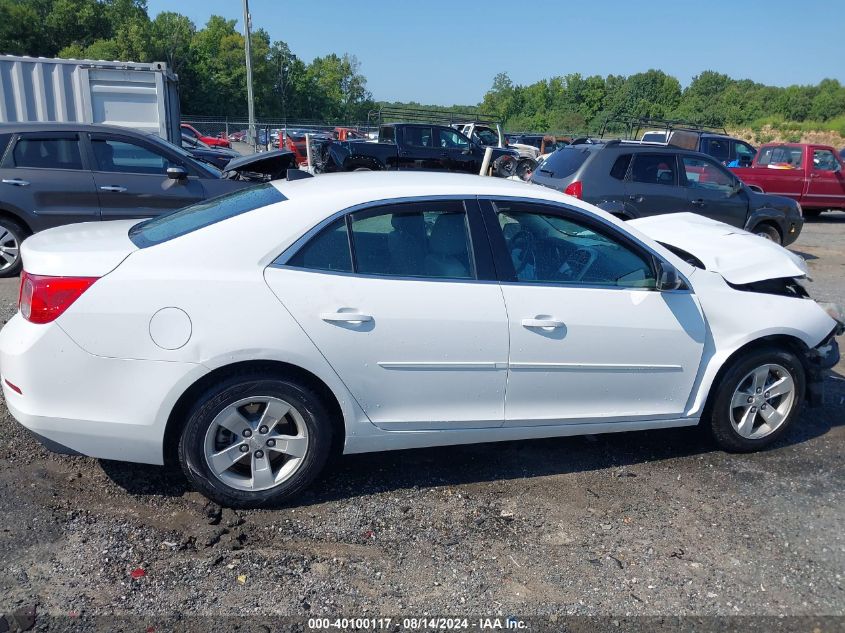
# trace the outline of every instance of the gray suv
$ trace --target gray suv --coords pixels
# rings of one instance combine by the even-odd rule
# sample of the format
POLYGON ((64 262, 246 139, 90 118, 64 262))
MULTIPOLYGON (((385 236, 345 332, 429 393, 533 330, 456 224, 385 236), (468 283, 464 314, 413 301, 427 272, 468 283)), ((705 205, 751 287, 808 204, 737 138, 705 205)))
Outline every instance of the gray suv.
POLYGON ((20 243, 29 234, 55 226, 87 221, 150 217, 237 189, 253 185, 257 181, 281 176, 287 168, 296 166, 291 152, 281 151, 234 159, 224 172, 194 158, 184 150, 153 135, 113 126, 51 123, 0 124, 0 277, 14 276, 21 270, 20 243), (270 173, 257 173, 253 164, 262 160, 265 165, 274 155, 277 159, 270 173), (230 169, 236 162, 238 169, 230 169))
POLYGON ((667 145, 660 146, 633 141, 579 139, 575 144, 559 149, 548 157, 531 176, 531 181, 578 197, 624 219, 676 212, 694 212, 754 233, 783 245, 795 242, 803 226, 801 206, 792 199, 754 192, 719 162, 708 155, 667 145))

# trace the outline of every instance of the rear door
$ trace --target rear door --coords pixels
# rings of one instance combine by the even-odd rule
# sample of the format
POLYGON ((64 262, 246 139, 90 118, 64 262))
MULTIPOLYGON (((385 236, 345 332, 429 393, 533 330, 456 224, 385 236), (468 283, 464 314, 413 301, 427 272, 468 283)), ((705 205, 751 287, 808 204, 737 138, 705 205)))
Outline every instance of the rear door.
POLYGON ((714 160, 701 156, 685 155, 680 157, 683 169, 681 177, 685 185, 690 211, 733 226, 744 228, 748 212, 748 201, 744 190, 739 188, 736 176, 714 160))
POLYGON ((625 187, 627 198, 624 205, 637 217, 645 217, 653 215, 678 212, 687 210, 686 191, 679 185, 679 180, 676 156, 670 153, 661 153, 641 152, 633 155, 625 187))
POLYGON ((102 220, 154 216, 173 209, 183 207, 203 199, 205 195, 201 179, 192 173, 192 168, 174 154, 170 156, 161 148, 142 140, 127 136, 97 133, 90 135, 91 155, 94 179, 99 197, 102 220), (170 166, 188 169, 189 177, 177 181, 168 177, 166 171, 170 166))
POLYGON ((812 147, 812 164, 809 170, 809 181, 806 195, 807 201, 807 206, 822 207, 845 207, 845 180, 840 159, 830 149, 818 147, 812 147))
POLYGON ((42 133, 28 132, 17 135, 11 142, 0 163, 0 198, 6 206, 18 211, 33 230, 41 230, 53 226, 100 219, 99 203, 92 174, 85 163, 85 156, 80 145, 80 135, 75 132, 48 132, 42 133))
POLYGON ((352 213, 331 222, 297 250, 266 269, 265 276, 269 286, 330 363, 372 422, 385 429, 443 429, 502 426, 508 349, 508 328, 502 293, 494 278, 488 243, 474 201, 434 200, 425 202, 387 204, 352 213))
POLYGON ((400 170, 445 170, 446 153, 435 145, 434 129, 430 126, 405 126, 398 129, 397 147, 399 156, 398 164, 400 170))

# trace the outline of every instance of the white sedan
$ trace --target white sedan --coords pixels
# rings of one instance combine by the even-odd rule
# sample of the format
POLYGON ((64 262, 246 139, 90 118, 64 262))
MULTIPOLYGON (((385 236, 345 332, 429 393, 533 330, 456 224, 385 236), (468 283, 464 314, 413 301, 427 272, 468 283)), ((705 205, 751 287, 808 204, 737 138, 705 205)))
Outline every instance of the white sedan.
POLYGON ((768 445, 786 431, 805 399, 818 400, 822 370, 838 361, 839 313, 809 299, 799 280, 807 274, 803 260, 766 240, 699 216, 678 214, 624 223, 579 200, 542 187, 468 175, 409 173, 348 173, 268 183, 191 206, 160 218, 70 225, 38 233, 24 242, 20 310, 0 332, 0 367, 4 396, 13 416, 55 450, 102 458, 157 464, 177 459, 195 488, 224 505, 245 507, 282 502, 308 486, 336 451, 350 453, 467 443, 705 425, 723 449, 748 452, 768 445))

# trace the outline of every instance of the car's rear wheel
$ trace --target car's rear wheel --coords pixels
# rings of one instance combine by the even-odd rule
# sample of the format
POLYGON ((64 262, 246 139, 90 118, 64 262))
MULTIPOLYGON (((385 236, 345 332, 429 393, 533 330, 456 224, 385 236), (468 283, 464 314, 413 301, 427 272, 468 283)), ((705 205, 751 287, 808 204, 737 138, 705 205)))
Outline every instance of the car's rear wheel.
POLYGON ((754 230, 754 233, 759 236, 774 242, 778 244, 782 244, 782 238, 777 228, 772 225, 767 223, 759 224, 754 230))
POLYGON ((0 277, 4 278, 17 276, 21 272, 22 266, 22 261, 20 253, 20 249, 21 243, 27 235, 26 230, 16 222, 5 217, 0 217, 0 277))
POLYGON ((791 351, 763 348, 743 355, 724 374, 709 408, 710 430, 718 445, 723 449, 734 452, 748 452, 759 450, 773 442, 784 433, 798 415, 805 391, 805 372, 800 360, 791 351))
POLYGON ((516 169, 516 174, 521 180, 526 180, 530 173, 534 171, 537 167, 537 163, 535 160, 528 158, 521 158, 517 164, 516 169))
POLYGON ((318 396, 302 385, 268 375, 235 376, 211 389, 199 398, 183 430, 178 447, 179 460, 187 478, 203 494, 219 504, 229 507, 252 507, 277 505, 295 496, 313 481, 325 465, 332 442, 332 427, 326 410, 318 396))

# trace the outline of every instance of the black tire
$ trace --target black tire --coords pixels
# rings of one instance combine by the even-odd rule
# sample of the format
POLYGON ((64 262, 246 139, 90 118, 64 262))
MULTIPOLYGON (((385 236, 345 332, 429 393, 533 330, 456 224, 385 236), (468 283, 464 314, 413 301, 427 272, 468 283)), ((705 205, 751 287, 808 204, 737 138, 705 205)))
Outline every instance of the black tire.
POLYGON ((291 499, 312 483, 325 466, 332 446, 333 428, 327 411, 320 398, 305 386, 269 373, 236 375, 209 389, 198 398, 182 431, 178 446, 178 459, 186 478, 202 494, 222 506, 236 508, 275 507, 291 499), (308 446, 299 466, 287 479, 269 489, 254 491, 243 490, 226 484, 213 472, 205 457, 205 436, 215 417, 229 405, 243 399, 262 396, 281 399, 296 409, 308 431, 308 446))
POLYGON ((516 168, 516 161, 510 156, 501 156, 493 161, 493 172, 494 176, 502 178, 508 178, 514 175, 516 168))
POLYGON ((806 380, 804 368, 800 360, 790 351, 773 347, 763 347, 740 355, 722 376, 711 396, 703 422, 709 425, 710 432, 719 447, 730 452, 751 452, 760 450, 774 442, 783 435, 798 416, 805 396, 806 380), (755 369, 768 364, 778 365, 788 371, 793 381, 794 389, 791 407, 783 422, 772 432, 760 438, 747 438, 742 436, 731 421, 732 411, 732 400, 737 389, 741 387, 744 379, 755 369))
POLYGON ((768 223, 761 223, 754 228, 753 232, 757 235, 770 240, 779 245, 782 245, 782 238, 780 233, 776 227, 768 223))
POLYGON ((6 278, 18 276, 22 269, 22 259, 20 255, 20 248, 22 241, 30 234, 19 223, 6 217, 0 217, 0 250, 4 250, 0 257, 0 278, 6 278), (17 252, 13 262, 8 266, 9 253, 6 249, 12 248, 13 243, 16 244, 17 252))
POLYGON ((820 217, 823 210, 821 209, 802 209, 804 218, 812 218, 814 219, 820 217))
POLYGON ((518 161, 516 168, 515 173, 520 179, 525 180, 528 173, 532 172, 536 169, 537 165, 536 161, 530 158, 523 158, 518 161))

